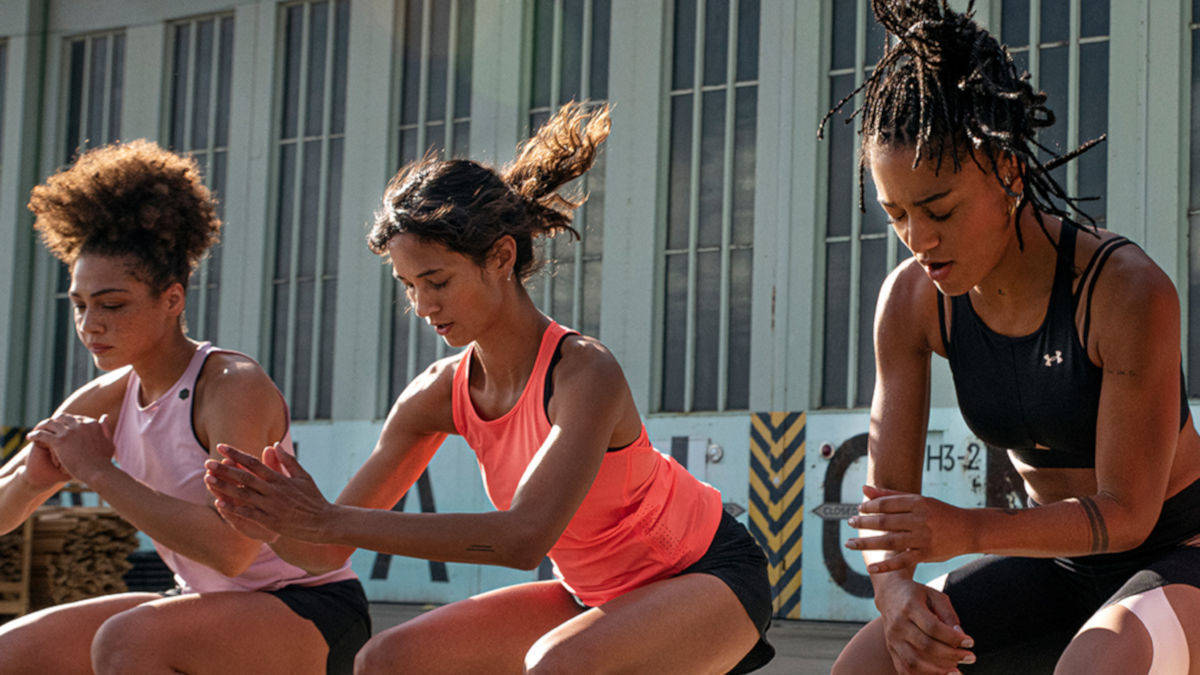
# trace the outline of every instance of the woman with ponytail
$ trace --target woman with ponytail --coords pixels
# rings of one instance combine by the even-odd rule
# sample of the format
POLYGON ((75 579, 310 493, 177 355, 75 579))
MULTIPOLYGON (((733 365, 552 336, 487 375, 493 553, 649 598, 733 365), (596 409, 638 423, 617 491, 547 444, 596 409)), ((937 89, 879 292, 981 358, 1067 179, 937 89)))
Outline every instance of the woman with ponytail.
POLYGON ((861 89, 862 176, 869 168, 882 206, 899 238, 914 254, 886 279, 874 320, 877 377, 871 413, 866 501, 849 524, 863 532, 845 545, 864 552, 881 616, 864 627, 846 647, 834 668, 835 673, 1200 673, 1200 440, 1191 422, 1181 375, 1179 301, 1171 281, 1143 251, 1124 238, 1097 228, 1049 172, 1095 144, 1058 156, 1038 144, 1035 133, 1055 122, 1042 94, 1018 73, 1006 49, 965 14, 953 12, 943 0, 872 0, 875 17, 895 39, 861 89), (1025 483, 1029 509, 960 508, 920 495, 929 403, 931 357, 935 353, 949 360, 962 416, 976 437, 1006 450, 1025 483), (987 554, 926 585, 913 582, 915 565, 971 553, 987 554), (1039 147, 1053 158, 1039 161, 1039 147))
POLYGON ((608 109, 590 111, 568 104, 526 143, 513 163, 499 172, 473 161, 424 159, 406 167, 390 182, 368 238, 371 250, 387 259, 413 310, 451 346, 466 349, 432 364, 405 389, 390 411, 376 448, 333 505, 327 502, 292 457, 267 448, 261 461, 228 447, 224 462, 209 461, 209 482, 225 517, 280 534, 276 548, 284 558, 313 572, 341 565, 357 547, 432 560, 499 565, 532 571, 548 554, 558 579, 515 585, 446 605, 374 637, 358 655, 356 670, 430 672, 747 672, 769 661, 774 651, 763 639, 772 610, 764 557, 743 527, 723 512, 720 494, 651 446, 620 367, 602 344, 556 323, 535 307, 523 284, 537 268, 533 239, 565 232, 575 236, 569 213, 579 204, 558 195, 558 188, 587 171, 609 130, 608 109), (417 479, 447 435, 461 434, 475 452, 495 511, 476 514, 408 514, 389 510, 417 479))

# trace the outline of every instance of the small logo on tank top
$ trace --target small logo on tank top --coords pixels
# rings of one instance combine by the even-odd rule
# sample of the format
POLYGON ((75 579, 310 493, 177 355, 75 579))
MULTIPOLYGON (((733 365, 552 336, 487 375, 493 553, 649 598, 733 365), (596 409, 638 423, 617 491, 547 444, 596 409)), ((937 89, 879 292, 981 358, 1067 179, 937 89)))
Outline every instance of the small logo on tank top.
POLYGON ((1045 362, 1045 367, 1051 367, 1056 364, 1061 364, 1063 361, 1061 350, 1055 350, 1054 354, 1052 355, 1048 353, 1043 355, 1043 358, 1045 362))
POLYGON ((186 400, 189 395, 189 391, 186 387, 179 392, 179 398, 182 399, 186 400))

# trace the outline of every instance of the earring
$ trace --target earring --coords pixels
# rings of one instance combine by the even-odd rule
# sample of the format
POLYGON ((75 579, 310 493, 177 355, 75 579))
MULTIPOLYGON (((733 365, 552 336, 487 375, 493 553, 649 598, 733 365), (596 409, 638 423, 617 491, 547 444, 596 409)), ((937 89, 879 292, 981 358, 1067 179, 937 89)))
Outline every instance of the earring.
POLYGON ((509 281, 513 280, 512 279, 512 268, 510 268, 508 272, 507 279, 509 281))
POLYGON ((1009 220, 1013 218, 1017 210, 1018 206, 1020 202, 1020 198, 1016 198, 1010 201, 1010 205, 1008 209, 1008 214, 1009 220))

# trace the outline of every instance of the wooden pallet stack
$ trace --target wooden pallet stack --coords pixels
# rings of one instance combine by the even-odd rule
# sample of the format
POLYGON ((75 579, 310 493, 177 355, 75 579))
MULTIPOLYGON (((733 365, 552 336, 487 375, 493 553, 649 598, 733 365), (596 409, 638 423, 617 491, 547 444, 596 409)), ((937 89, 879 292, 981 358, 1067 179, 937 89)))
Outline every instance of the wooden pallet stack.
POLYGON ((22 615, 29 610, 29 580, 31 568, 32 538, 32 519, 9 534, 0 537, 0 615, 22 615))
POLYGON ((127 558, 138 546, 135 529, 108 507, 41 507, 34 514, 29 598, 31 610, 107 594, 124 592, 127 588, 121 577, 132 567, 127 558))

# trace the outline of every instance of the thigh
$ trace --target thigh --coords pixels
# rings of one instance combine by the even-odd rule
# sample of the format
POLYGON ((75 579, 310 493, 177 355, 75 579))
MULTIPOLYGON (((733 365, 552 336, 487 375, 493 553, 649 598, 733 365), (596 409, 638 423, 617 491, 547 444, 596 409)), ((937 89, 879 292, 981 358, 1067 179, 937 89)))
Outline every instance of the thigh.
POLYGON ((659 672, 725 673, 734 667, 759 641, 758 630, 729 586, 710 574, 693 573, 662 580, 631 591, 597 608, 592 609, 553 629, 534 645, 526 659, 526 667, 533 672, 659 672))
POLYGON ((170 670, 198 675, 244 672, 318 675, 325 672, 327 649, 324 639, 313 623, 297 615, 278 598, 259 592, 217 592, 163 598, 142 604, 112 617, 99 630, 93 643, 92 654, 97 673, 164 671, 170 670))
POLYGON ((1151 667, 1183 670, 1182 662, 1190 662, 1191 672, 1200 672, 1200 547, 1184 546, 1169 552, 1133 575, 1087 622, 1063 654, 1057 670, 1064 673, 1078 672, 1103 673, 1144 672, 1151 667))
POLYGON ((1102 602, 1103 598, 1095 598, 1083 581, 1059 567, 1053 560, 988 555, 962 566, 947 575, 943 589, 959 617, 963 630, 975 640, 976 664, 960 668, 965 673, 1051 673, 1059 656, 1075 633, 1102 602))
POLYGON ((44 609, 12 620, 0 626, 0 673, 92 673, 90 647, 94 634, 104 622, 116 614, 162 596, 149 593, 128 593, 95 598, 44 609))
POLYGON ((412 672, 432 673, 519 673, 523 671, 525 654, 540 637, 560 624, 579 615, 583 610, 558 581, 541 581, 506 587, 442 606, 374 636, 360 652, 356 664, 356 671, 366 673, 390 672, 401 662, 412 672))

